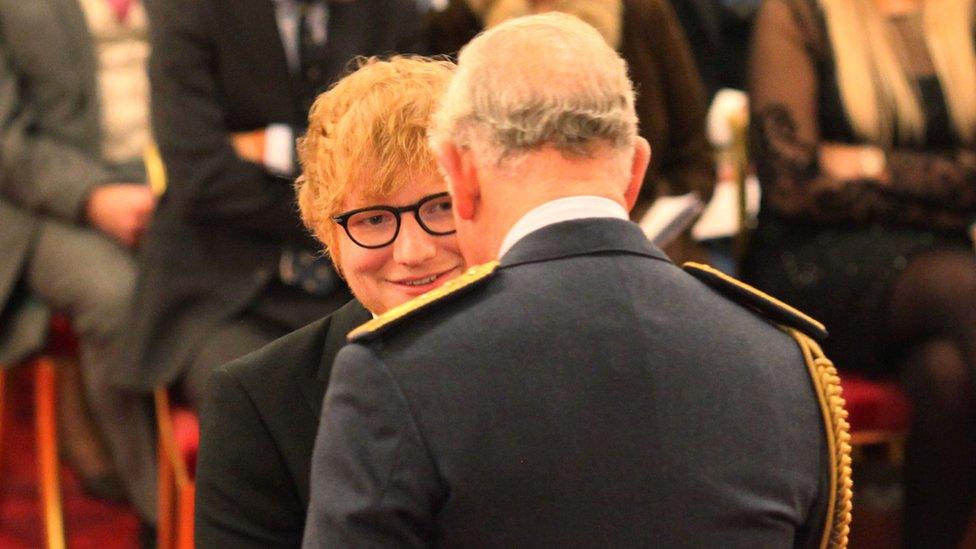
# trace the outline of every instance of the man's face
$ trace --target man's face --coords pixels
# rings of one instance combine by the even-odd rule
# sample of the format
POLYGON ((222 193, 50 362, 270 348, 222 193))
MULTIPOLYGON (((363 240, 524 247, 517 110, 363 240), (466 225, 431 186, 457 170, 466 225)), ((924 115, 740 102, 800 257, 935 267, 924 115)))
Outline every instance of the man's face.
MULTIPOLYGON (((473 183, 472 174, 466 170, 446 169, 447 177, 451 194, 454 198, 454 206, 452 210, 455 225, 457 241, 460 252, 469 266, 479 265, 495 259, 497 254, 497 249, 491 250, 490 238, 485 225, 486 220, 480 206, 481 199, 479 186, 473 183)), ((460 165, 454 164, 454 168, 460 165)))
POLYGON ((486 236, 486 228, 480 225, 478 218, 471 220, 459 219, 455 209, 455 222, 457 230, 456 234, 459 248, 465 260, 468 265, 479 265, 496 259, 498 249, 490 249, 490 241, 486 236))
MULTIPOLYGON (((340 266, 353 293, 372 313, 381 314, 393 307, 435 288, 462 273, 466 266, 454 234, 439 236, 428 233, 419 225, 414 212, 403 212, 401 216, 400 230, 394 242, 384 247, 372 249, 362 247, 351 240, 348 234, 340 228, 338 241, 340 266)), ((378 205, 398 207, 413 205, 425 197, 446 191, 446 186, 438 176, 407 173, 406 177, 408 182, 396 192, 379 200, 368 200, 357 194, 349 195, 343 203, 343 212, 378 205)))

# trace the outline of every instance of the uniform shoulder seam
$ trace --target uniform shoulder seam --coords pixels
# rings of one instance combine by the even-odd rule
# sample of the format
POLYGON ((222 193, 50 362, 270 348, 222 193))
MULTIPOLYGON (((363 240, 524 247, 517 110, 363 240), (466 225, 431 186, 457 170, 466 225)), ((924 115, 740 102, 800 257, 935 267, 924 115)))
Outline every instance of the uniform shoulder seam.
POLYGON ((472 267, 459 276, 428 292, 411 300, 399 305, 355 328, 346 336, 349 342, 363 343, 373 340, 393 327, 399 325, 419 311, 428 309, 481 285, 491 277, 500 263, 496 260, 472 267))
POLYGON ((744 307, 756 312, 778 324, 783 324, 797 329, 817 340, 823 341, 828 335, 825 325, 799 310, 749 285, 710 266, 692 262, 683 263, 683 269, 690 274, 729 299, 744 307))

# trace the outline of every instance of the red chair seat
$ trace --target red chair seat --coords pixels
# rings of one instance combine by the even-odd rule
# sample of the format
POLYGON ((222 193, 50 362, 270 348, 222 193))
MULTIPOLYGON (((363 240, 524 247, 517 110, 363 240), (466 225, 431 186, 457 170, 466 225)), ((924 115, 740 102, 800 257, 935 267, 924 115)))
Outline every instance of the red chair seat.
POLYGON ((49 330, 45 350, 45 354, 61 357, 78 357, 78 342, 77 338, 72 330, 70 320, 65 316, 56 314, 51 317, 49 324, 49 330))
POLYGON ((177 450, 184 460, 190 479, 195 478, 195 469, 200 442, 199 421, 197 414, 188 408, 174 407, 172 411, 173 432, 177 450))
POLYGON ((884 431, 907 432, 909 424, 909 403, 903 390, 897 382, 886 380, 869 380, 855 374, 842 373, 842 387, 852 433, 860 431, 884 431))

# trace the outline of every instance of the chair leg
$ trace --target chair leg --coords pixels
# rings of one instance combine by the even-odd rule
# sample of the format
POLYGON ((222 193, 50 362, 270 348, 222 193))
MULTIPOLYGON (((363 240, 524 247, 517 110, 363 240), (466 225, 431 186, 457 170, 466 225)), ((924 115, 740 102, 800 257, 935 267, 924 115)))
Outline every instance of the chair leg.
POLYGON ((36 429, 39 487, 48 549, 63 549, 65 545, 65 536, 59 476, 59 466, 56 412, 56 393, 55 366, 51 359, 43 356, 34 361, 35 383, 35 425, 36 429))
POLYGON ((175 482, 174 472, 162 440, 158 444, 157 493, 158 500, 157 521, 157 549, 173 549, 175 540, 174 492, 175 482))
POLYGON ((179 488, 177 532, 177 549, 194 549, 194 544, 193 532, 194 528, 194 509, 195 483, 191 482, 186 485, 179 488))
POLYGON ((904 464, 905 444, 906 435, 895 435, 887 442, 887 455, 889 460, 894 464, 899 466, 904 464))

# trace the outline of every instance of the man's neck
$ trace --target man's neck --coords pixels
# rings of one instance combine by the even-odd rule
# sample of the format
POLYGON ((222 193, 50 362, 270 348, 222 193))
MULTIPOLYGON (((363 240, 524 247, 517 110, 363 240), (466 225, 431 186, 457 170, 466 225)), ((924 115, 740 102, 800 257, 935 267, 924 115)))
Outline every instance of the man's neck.
POLYGON ((520 240, 534 232, 553 224, 572 220, 598 218, 607 218, 628 220, 627 212, 621 204, 605 197, 590 195, 586 196, 573 196, 556 199, 537 206, 528 212, 513 224, 507 232, 498 249, 497 257, 502 257, 520 240))
MULTIPOLYGON (((624 182, 614 184, 614 174, 620 170, 609 151, 601 151, 592 158, 569 158, 549 146, 529 153, 511 166, 480 168, 480 202, 476 216, 466 229, 472 233, 466 240, 474 243, 469 254, 465 254, 469 261, 478 260, 483 261, 497 258, 506 237, 517 223, 533 210, 548 203, 570 198, 589 197, 617 207, 610 216, 616 217, 621 210, 625 219, 624 182)), ((581 212, 580 217, 594 217, 581 212)), ((605 211, 600 217, 608 216, 605 211)))

